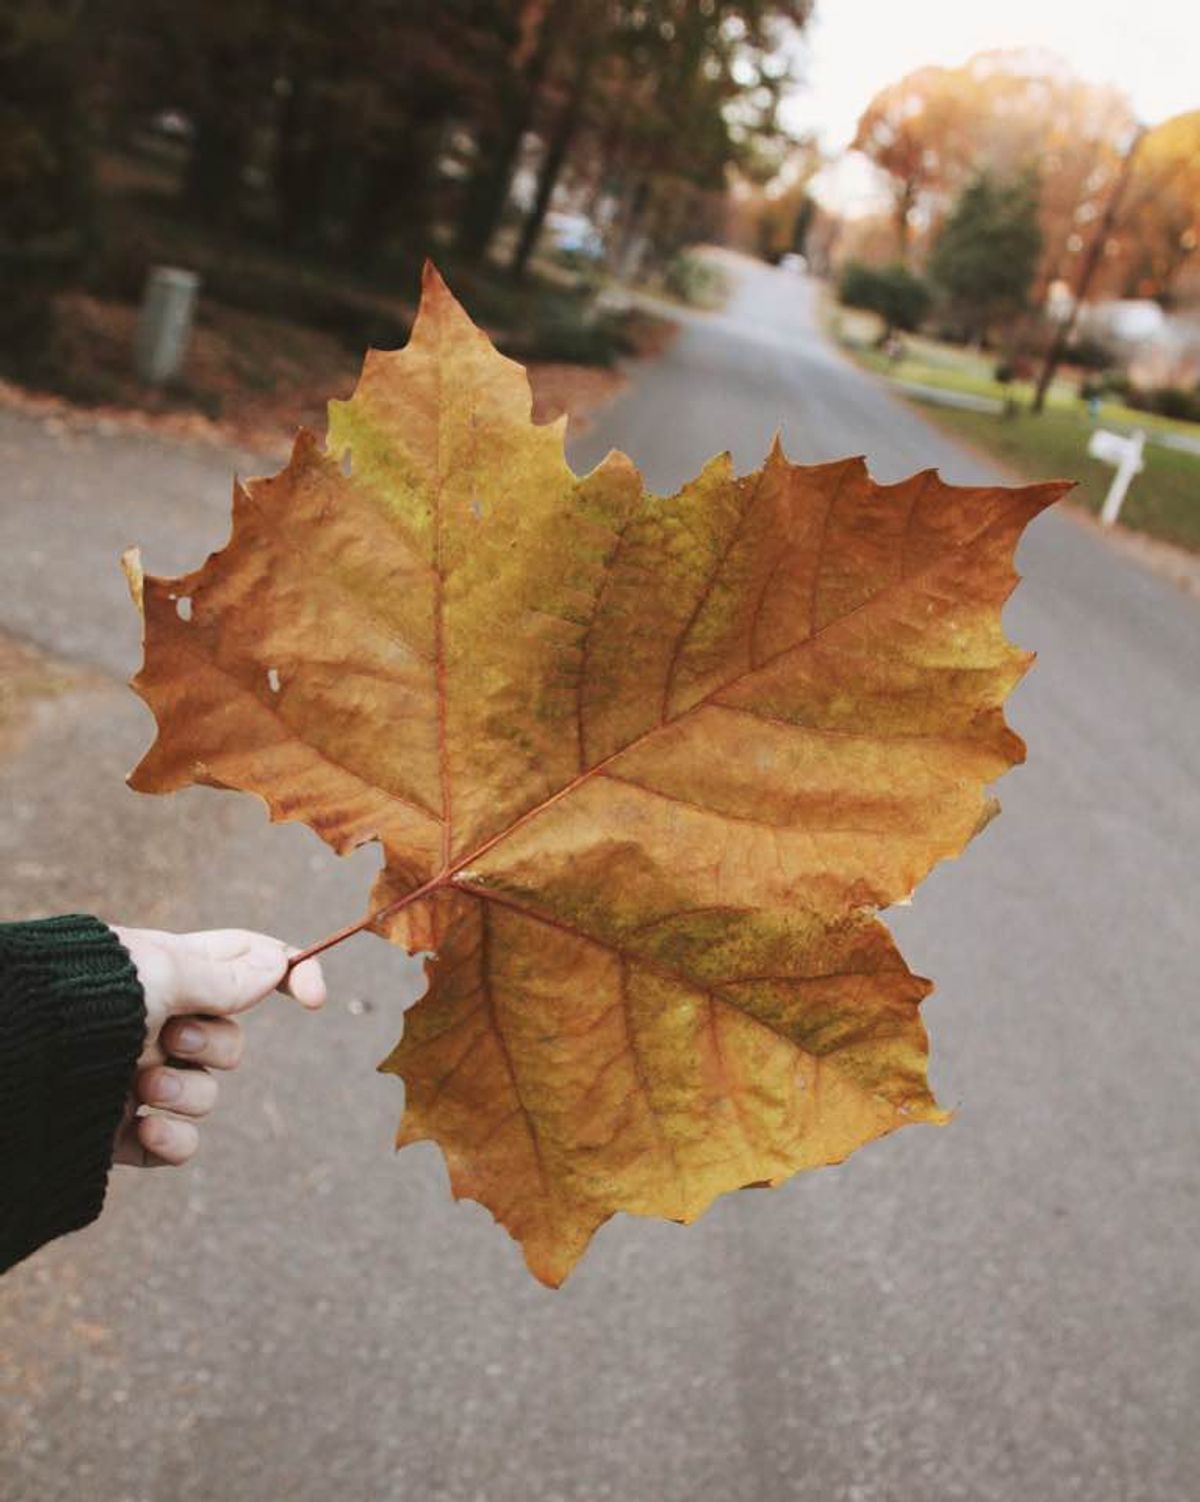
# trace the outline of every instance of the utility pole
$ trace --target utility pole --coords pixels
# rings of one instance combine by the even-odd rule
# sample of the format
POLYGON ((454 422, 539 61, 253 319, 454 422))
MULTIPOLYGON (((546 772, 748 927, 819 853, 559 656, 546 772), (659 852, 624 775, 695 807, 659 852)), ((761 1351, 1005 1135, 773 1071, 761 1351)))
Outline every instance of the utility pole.
POLYGON ((1146 128, 1139 126, 1124 156, 1099 224, 1082 262, 1069 315, 1060 325, 1040 371, 1031 411, 1038 414, 1043 410, 1048 390, 1075 328, 1080 310, 1102 256, 1131 176, 1134 159, 1146 128))

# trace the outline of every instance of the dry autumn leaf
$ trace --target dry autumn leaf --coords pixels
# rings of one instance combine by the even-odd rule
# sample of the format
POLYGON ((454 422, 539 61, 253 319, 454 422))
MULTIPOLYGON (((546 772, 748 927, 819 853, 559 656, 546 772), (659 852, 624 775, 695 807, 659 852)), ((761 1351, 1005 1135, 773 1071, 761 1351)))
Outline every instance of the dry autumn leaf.
POLYGON ((353 398, 331 405, 327 448, 303 431, 283 473, 235 487, 232 540, 198 571, 177 579, 143 578, 135 555, 127 563, 144 611, 146 662, 134 684, 158 718, 158 738, 130 781, 149 793, 200 783, 258 793, 277 820, 303 820, 340 854, 377 839, 385 856, 365 923, 410 951, 431 950, 428 988, 384 1068, 407 1083, 400 1145, 432 1138, 445 1153, 454 1192, 481 1200, 519 1241, 536 1276, 557 1285, 615 1210, 693 1221, 721 1193, 832 1162, 902 1124, 943 1119, 926 1084, 927 1043, 918 1008, 930 985, 911 974, 875 912, 907 896, 937 861, 957 854, 989 814, 986 786, 1024 755, 1001 707, 1031 659, 1007 643, 999 622, 1019 533, 1066 486, 951 488, 931 472, 881 487, 858 458, 805 468, 774 449, 759 472, 738 477, 724 455, 674 497, 648 495, 631 461, 615 453, 581 479, 564 462, 562 423, 534 427, 524 371, 497 353, 430 269, 412 339, 402 352, 369 354, 353 398))

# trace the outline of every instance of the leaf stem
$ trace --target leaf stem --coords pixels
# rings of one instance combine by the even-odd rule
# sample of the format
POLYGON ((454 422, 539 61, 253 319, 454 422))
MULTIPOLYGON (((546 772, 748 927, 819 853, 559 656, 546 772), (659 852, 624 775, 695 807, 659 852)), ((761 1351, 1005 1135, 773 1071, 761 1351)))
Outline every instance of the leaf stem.
POLYGON ((348 925, 303 949, 289 959, 286 973, 290 974, 295 967, 333 947, 367 928, 374 918, 376 914, 370 914, 353 925, 348 925))
POLYGON ((377 910, 371 912, 355 923, 346 926, 303 949, 289 960, 286 974, 303 962, 318 955, 367 929, 380 918, 396 913, 446 884, 453 872, 442 872, 419 887, 377 910))

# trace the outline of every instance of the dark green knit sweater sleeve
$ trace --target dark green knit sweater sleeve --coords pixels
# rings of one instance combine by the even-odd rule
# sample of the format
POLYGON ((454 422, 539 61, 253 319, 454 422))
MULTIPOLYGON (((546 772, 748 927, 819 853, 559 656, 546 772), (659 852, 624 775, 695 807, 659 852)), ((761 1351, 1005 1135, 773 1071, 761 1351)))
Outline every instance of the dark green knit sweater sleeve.
POLYGON ((0 925, 0 1270, 8 1268, 50 1239, 89 1224, 102 1208, 116 1133, 145 1033, 144 996, 131 958, 110 929, 93 916, 69 915, 32 922, 0 925))

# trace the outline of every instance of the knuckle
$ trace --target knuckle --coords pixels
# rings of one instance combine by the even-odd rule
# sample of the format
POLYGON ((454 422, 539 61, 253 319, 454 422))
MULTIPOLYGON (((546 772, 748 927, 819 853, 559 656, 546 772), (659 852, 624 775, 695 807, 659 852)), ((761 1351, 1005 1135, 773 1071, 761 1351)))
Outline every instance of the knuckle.
POLYGON ((190 1104, 195 1114, 200 1115, 209 1113, 215 1105, 219 1094, 219 1085, 214 1077, 206 1073, 196 1073, 190 1083, 190 1104))
POLYGON ((240 1026, 232 1019, 222 1018, 203 1020, 191 1016, 174 1020, 164 1031, 164 1046, 167 1052, 191 1064, 205 1065, 211 1068, 228 1070, 236 1067, 241 1059, 244 1047, 244 1035, 240 1026))
POLYGON ((162 1065, 156 1065, 144 1073, 142 1084, 142 1094, 150 1100, 165 1101, 176 1100, 181 1092, 178 1072, 162 1065))
POLYGON ((193 1057, 203 1051, 208 1041, 208 1030, 203 1023, 194 1018, 186 1017, 173 1020, 164 1030, 165 1038, 171 1053, 189 1057, 193 1057))
POLYGON ((159 1066, 147 1072, 147 1079, 138 1094, 147 1102, 184 1115, 198 1116, 207 1114, 214 1106, 218 1091, 217 1081, 204 1069, 177 1069, 166 1066, 159 1066))
POLYGON ((222 1062, 225 1068, 230 1069, 236 1068, 240 1063, 244 1054, 245 1042, 245 1033, 237 1023, 231 1023, 225 1033, 221 1052, 222 1062))
POLYGON ((229 1018, 223 1018, 219 1023, 212 1023, 212 1038, 204 1060, 212 1069, 236 1069, 242 1059, 243 1035, 237 1023, 229 1018))

